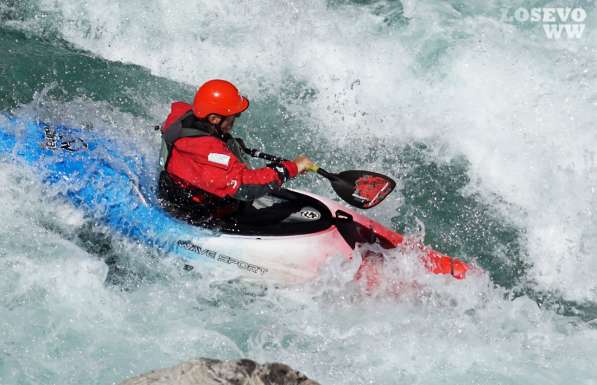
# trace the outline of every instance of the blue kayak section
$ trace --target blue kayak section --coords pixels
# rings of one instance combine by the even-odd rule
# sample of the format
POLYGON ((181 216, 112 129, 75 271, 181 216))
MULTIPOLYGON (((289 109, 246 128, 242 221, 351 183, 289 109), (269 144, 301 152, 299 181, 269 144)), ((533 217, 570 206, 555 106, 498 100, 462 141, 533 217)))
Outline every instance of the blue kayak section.
POLYGON ((199 258, 209 260, 180 246, 181 242, 204 236, 210 237, 217 236, 213 232, 193 226, 171 216, 160 207, 155 196, 155 173, 150 171, 157 165, 148 165, 144 157, 124 155, 121 144, 104 136, 96 130, 59 125, 51 126, 39 121, 25 120, 9 115, 0 115, 0 157, 22 163, 39 171, 42 182, 53 187, 75 206, 84 210, 89 217, 108 226, 120 234, 149 246, 190 260, 199 258))

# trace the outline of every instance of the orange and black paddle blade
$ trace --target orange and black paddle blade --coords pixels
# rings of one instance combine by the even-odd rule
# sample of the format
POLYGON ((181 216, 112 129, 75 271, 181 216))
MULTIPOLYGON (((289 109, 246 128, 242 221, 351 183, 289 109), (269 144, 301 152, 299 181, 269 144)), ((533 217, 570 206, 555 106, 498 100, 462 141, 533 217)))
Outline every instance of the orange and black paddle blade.
POLYGON ((394 180, 382 174, 369 171, 359 170, 354 170, 344 171, 337 174, 330 173, 318 167, 316 172, 330 180, 333 188, 340 198, 350 204, 361 209, 369 209, 379 204, 394 190, 396 183, 394 180))

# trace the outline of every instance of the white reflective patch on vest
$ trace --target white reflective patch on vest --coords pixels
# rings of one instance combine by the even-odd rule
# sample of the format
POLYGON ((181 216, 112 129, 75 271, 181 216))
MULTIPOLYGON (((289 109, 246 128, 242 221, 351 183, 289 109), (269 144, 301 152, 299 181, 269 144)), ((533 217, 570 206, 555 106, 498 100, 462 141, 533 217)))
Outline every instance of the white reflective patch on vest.
POLYGON ((208 161, 226 166, 228 166, 229 160, 230 160, 230 156, 224 154, 214 153, 209 153, 208 157, 208 161))

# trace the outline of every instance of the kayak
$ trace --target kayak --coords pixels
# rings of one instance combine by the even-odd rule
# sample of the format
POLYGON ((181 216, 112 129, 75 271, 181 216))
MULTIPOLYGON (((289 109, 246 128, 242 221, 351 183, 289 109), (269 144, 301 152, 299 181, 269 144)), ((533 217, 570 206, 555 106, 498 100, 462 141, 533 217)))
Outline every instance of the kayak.
POLYGON ((266 223, 245 223, 241 225, 223 222, 215 224, 197 223, 169 209, 157 196, 156 168, 145 157, 126 155, 123 144, 105 136, 100 130, 81 127, 70 127, 60 124, 53 125, 5 114, 0 116, 0 155, 38 170, 42 183, 55 187, 59 194, 76 207, 80 208, 90 217, 128 238, 184 259, 190 267, 206 263, 239 276, 282 283, 296 283, 315 278, 331 258, 341 256, 351 261, 364 243, 381 246, 361 253, 361 265, 355 275, 356 280, 366 279, 368 287, 376 285, 375 277, 383 262, 383 250, 406 247, 418 250, 421 262, 430 273, 450 275, 457 279, 464 279, 469 268, 465 262, 442 254, 421 244, 408 242, 402 235, 333 200, 302 191, 283 189, 252 202, 258 212, 263 208, 285 206, 294 208, 266 223))

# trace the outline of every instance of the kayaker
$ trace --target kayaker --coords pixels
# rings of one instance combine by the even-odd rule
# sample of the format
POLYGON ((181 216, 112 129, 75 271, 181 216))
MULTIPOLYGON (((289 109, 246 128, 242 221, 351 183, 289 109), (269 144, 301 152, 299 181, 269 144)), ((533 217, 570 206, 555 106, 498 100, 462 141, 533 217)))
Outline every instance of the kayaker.
POLYGON ((192 104, 179 101, 172 103, 170 112, 162 127, 162 147, 160 159, 160 170, 159 193, 160 197, 196 219, 232 217, 239 221, 262 221, 271 222, 271 214, 284 215, 278 207, 265 215, 267 210, 260 212, 260 219, 255 217, 256 210, 251 204, 254 200, 280 188, 284 182, 306 171, 313 163, 306 155, 300 155, 295 160, 269 164, 262 168, 252 169, 245 163, 243 150, 236 139, 231 136, 235 121, 249 106, 249 100, 240 94, 236 86, 226 80, 210 80, 199 87, 192 104))

